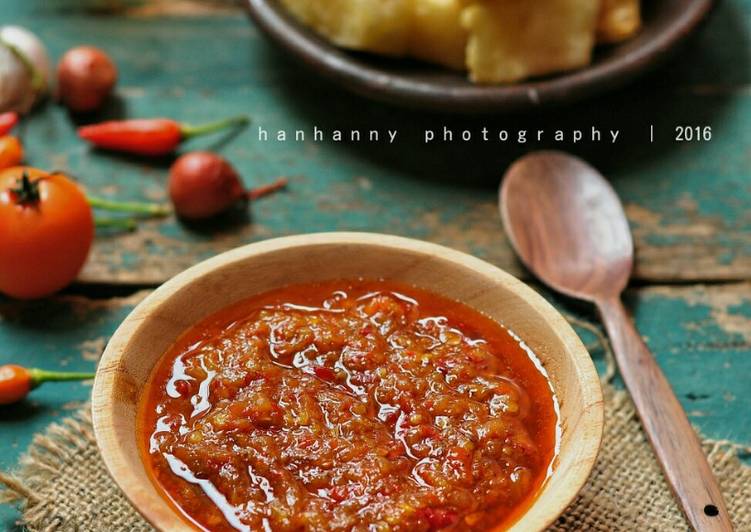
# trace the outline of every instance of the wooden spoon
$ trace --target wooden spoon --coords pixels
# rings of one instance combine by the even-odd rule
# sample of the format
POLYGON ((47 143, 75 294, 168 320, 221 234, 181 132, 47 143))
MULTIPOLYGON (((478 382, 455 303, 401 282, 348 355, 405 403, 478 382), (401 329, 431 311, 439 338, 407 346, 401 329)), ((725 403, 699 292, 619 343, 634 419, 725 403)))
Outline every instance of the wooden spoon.
POLYGON ((615 191, 596 169, 579 159, 560 152, 538 152, 524 157, 512 165, 505 176, 500 193, 501 216, 514 248, 528 268, 547 284, 564 294, 592 302, 598 307, 607 329, 622 377, 631 394, 644 428, 667 478, 689 522, 698 531, 729 531, 733 529, 722 495, 697 438, 680 404, 652 355, 630 319, 621 301, 621 293, 628 283, 633 264, 633 243, 627 219, 615 191))

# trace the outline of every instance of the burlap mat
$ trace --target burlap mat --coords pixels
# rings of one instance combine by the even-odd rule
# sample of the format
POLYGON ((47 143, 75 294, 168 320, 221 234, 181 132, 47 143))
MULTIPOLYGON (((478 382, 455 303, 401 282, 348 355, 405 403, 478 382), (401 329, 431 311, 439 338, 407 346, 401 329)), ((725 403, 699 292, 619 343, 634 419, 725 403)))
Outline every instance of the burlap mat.
MULTIPOLYGON (((146 531, 151 529, 128 503, 111 480, 100 459, 94 438, 88 409, 83 409, 73 417, 51 427, 44 433, 37 436, 20 463, 20 469, 12 476, 0 476, 8 488, 0 494, 0 501, 21 503, 23 524, 31 531, 146 531)), ((606 416, 604 440, 598 462, 589 482, 574 504, 551 530, 644 531, 688 530, 688 526, 673 500, 642 432, 628 395, 605 384, 606 416)), ((751 531, 751 468, 741 463, 737 454, 749 452, 727 442, 705 441, 705 450, 727 498, 731 515, 738 531, 751 531)))

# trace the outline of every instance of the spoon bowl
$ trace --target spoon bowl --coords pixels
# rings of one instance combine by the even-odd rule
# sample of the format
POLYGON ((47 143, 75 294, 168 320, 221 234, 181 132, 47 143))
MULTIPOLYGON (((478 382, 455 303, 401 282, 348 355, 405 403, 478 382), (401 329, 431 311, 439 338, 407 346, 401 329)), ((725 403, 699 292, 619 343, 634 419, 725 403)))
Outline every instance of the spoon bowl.
POLYGON ((618 295, 627 285, 633 265, 633 241, 625 213, 612 186, 599 175, 598 171, 582 160, 558 152, 544 151, 524 157, 513 164, 507 172, 501 192, 500 202, 501 216, 514 246, 527 267, 558 291, 573 297, 593 301, 598 297, 618 295))

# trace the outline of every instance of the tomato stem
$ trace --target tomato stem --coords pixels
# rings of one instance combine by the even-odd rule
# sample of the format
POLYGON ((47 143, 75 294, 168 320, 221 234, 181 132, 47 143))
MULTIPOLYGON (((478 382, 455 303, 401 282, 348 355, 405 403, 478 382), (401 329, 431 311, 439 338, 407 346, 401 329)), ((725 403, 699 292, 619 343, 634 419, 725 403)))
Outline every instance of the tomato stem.
POLYGON ((65 381, 77 381, 93 379, 95 375, 94 373, 76 372, 60 372, 43 370, 35 368, 27 369, 31 379, 31 389, 35 388, 44 383, 54 381, 60 382, 65 381))
POLYGON ((99 228, 109 228, 120 229, 128 231, 134 231, 137 227, 137 221, 131 218, 103 218, 99 217, 95 219, 95 226, 99 228))
POLYGON ((155 216, 167 216, 172 212, 171 208, 167 205, 155 203, 131 202, 121 202, 110 200, 103 198, 88 196, 88 202, 91 207, 111 211, 144 214, 155 216))
POLYGON ((246 125, 251 121, 245 114, 237 116, 217 121, 199 125, 183 124, 180 127, 182 138, 187 139, 197 136, 213 133, 231 127, 238 127, 246 125))
POLYGON ((273 182, 247 191, 245 196, 252 201, 258 199, 282 189, 286 188, 288 181, 286 178, 280 178, 273 182))
POLYGON ((16 204, 25 205, 35 204, 40 201, 39 180, 33 182, 29 177, 28 172, 24 170, 21 177, 16 180, 16 188, 11 189, 10 191, 15 197, 16 204))

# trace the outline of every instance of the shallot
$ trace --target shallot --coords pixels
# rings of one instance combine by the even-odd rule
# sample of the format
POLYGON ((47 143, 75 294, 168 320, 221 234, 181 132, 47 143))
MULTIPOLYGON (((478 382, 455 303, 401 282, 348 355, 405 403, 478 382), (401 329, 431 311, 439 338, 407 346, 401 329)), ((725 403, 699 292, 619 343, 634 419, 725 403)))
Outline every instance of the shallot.
POLYGON ((59 62, 57 72, 57 93, 61 102, 74 112, 87 112, 97 110, 110 95, 115 85, 117 78, 117 69, 114 63, 108 55, 100 49, 90 46, 78 46, 67 51, 59 62))
POLYGON ((208 152, 198 152, 187 153, 176 160, 170 170, 169 179, 169 194, 177 215, 185 219, 200 219, 211 218, 224 212, 241 202, 255 199, 285 187, 288 180, 281 178, 268 185, 256 189, 246 190, 238 173, 230 163, 218 155, 208 152))

